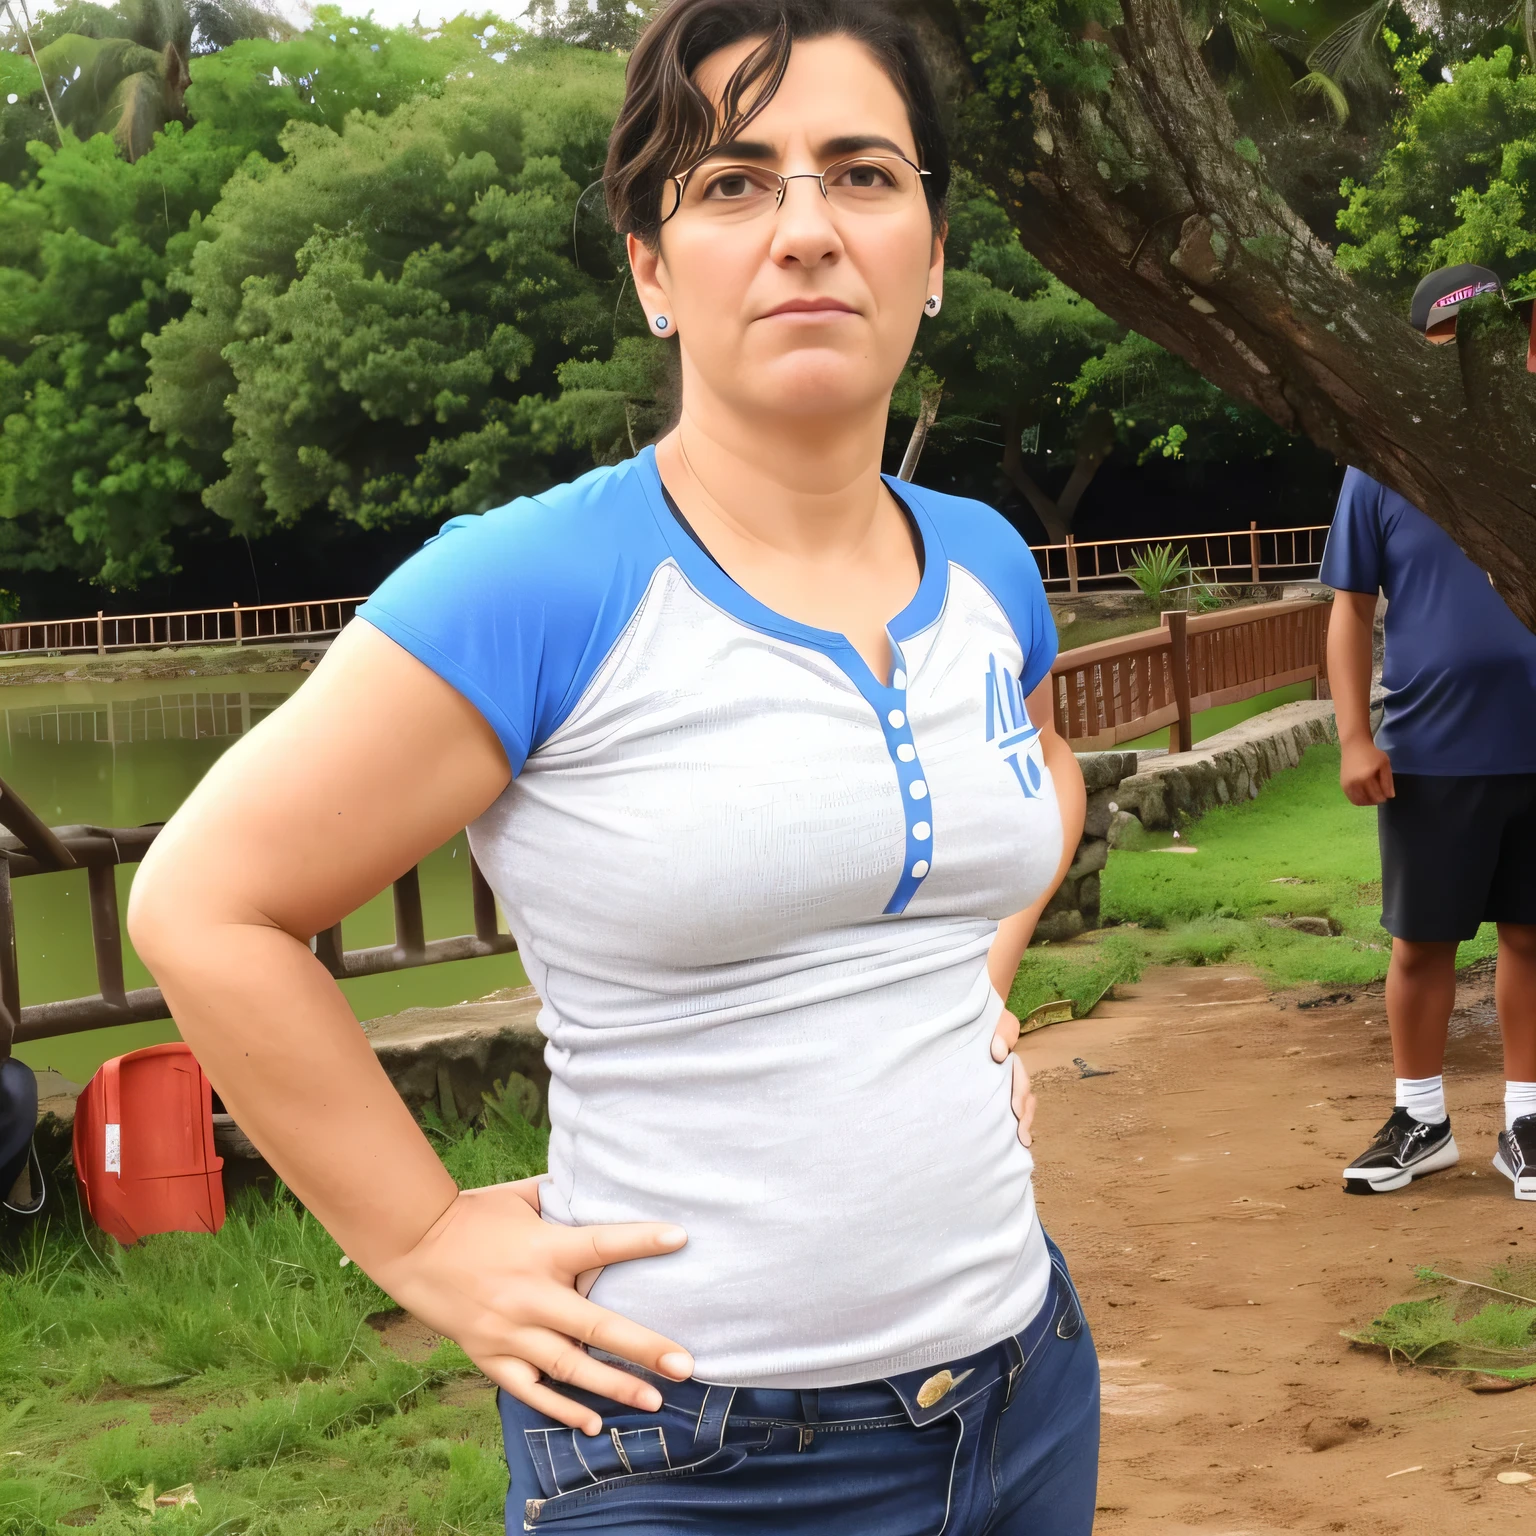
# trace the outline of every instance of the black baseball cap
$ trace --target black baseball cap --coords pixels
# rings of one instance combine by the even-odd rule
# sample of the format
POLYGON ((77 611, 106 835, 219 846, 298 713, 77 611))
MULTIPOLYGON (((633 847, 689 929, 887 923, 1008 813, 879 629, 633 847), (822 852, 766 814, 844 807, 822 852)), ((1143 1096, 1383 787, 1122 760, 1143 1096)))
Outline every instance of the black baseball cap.
POLYGON ((1488 293, 1504 291, 1502 281, 1494 271, 1475 264, 1461 264, 1438 269, 1422 279, 1415 290, 1411 301, 1410 320, 1416 329, 1424 331, 1454 317, 1465 302, 1488 293))

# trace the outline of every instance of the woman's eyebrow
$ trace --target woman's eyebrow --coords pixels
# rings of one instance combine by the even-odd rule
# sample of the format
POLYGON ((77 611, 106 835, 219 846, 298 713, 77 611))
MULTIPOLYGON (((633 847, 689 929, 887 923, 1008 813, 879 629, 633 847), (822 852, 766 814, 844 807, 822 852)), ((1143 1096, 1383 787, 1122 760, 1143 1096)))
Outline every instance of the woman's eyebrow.
MULTIPOLYGON (((877 149, 888 151, 906 159, 908 153, 898 143, 884 136, 871 134, 867 135, 844 135, 825 141, 820 147, 821 157, 833 159, 877 149)), ((766 142, 732 139, 716 144, 704 155, 705 160, 727 159, 760 162, 767 162, 780 158, 780 149, 766 142)))

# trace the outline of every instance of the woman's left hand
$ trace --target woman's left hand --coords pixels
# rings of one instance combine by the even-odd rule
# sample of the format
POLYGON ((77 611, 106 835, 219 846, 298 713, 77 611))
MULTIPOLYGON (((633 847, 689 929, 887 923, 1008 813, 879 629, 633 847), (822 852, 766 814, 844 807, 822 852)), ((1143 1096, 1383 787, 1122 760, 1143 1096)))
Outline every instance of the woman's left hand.
MULTIPOLYGON (((1027 1147, 1032 1145, 1031 1129, 1036 1107, 1036 1099, 1031 1089, 1029 1075, 1021 1059, 1016 1055, 1011 1055, 1012 1085, 1012 1106, 1018 1122, 1018 1134, 1021 1144, 1027 1147)), ((1005 1008, 998 1019, 991 1047, 992 1058, 1000 1064, 1009 1058, 1020 1037, 1021 1027, 1018 1017, 1005 1008)))

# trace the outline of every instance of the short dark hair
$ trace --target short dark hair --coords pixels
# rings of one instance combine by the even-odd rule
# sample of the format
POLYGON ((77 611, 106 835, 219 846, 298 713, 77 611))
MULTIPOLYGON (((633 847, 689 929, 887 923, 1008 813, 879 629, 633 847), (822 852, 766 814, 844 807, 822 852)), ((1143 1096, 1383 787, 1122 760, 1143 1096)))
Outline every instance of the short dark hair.
POLYGON ((931 173, 922 179, 936 231, 943 225, 951 164, 934 84, 915 35, 884 0, 674 0, 644 31, 628 62, 625 100, 612 134, 605 169, 606 199, 615 229, 654 245, 661 229, 661 192, 668 178, 696 164, 716 141, 734 136, 766 106, 782 82, 795 41, 841 34, 865 45, 904 98, 921 168, 931 173), (720 115, 694 80, 702 61, 721 49, 753 37, 764 39, 727 82, 720 115))

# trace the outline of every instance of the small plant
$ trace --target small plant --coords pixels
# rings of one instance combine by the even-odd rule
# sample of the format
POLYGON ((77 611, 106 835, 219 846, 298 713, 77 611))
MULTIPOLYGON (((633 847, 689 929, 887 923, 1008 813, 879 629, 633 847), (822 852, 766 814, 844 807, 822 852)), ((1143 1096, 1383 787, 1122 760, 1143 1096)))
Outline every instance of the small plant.
POLYGON ((1205 613, 1220 609, 1228 596, 1226 589, 1217 582, 1214 568, 1207 570, 1193 570, 1190 574, 1190 590, 1191 604, 1196 612, 1205 613))
POLYGON ((1187 549, 1182 547, 1177 550, 1170 544, 1149 546, 1137 556, 1127 573, 1154 612, 1159 611, 1172 593, 1188 586, 1192 576, 1187 549))

